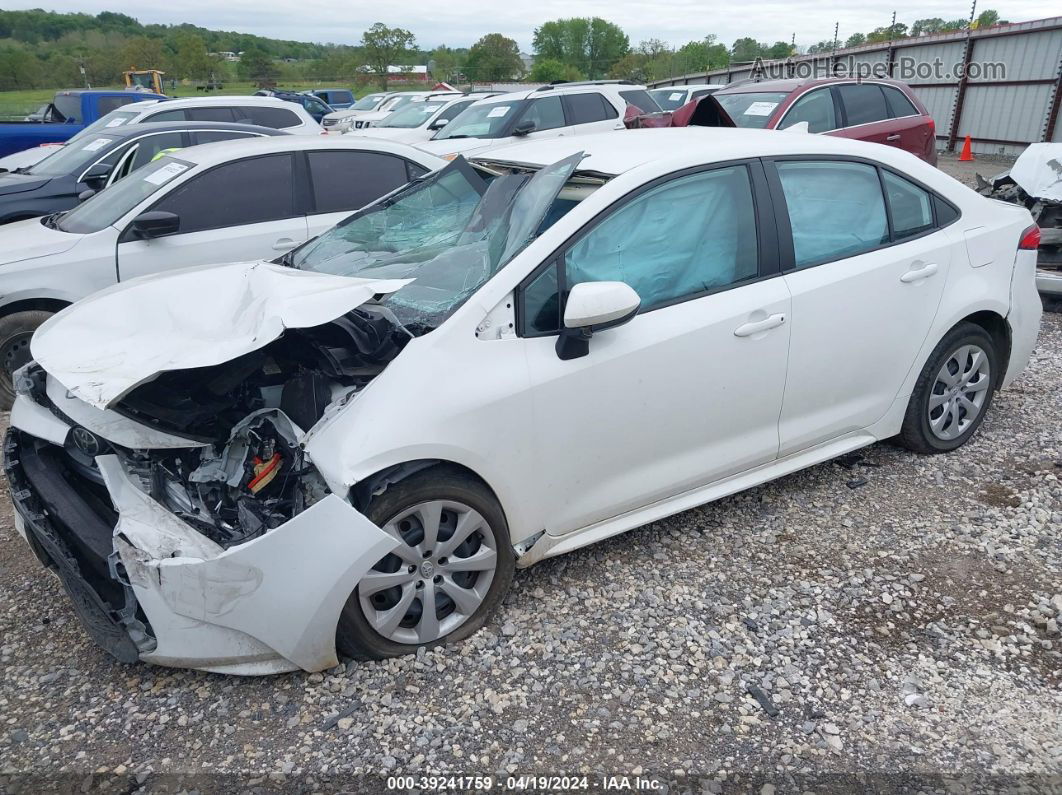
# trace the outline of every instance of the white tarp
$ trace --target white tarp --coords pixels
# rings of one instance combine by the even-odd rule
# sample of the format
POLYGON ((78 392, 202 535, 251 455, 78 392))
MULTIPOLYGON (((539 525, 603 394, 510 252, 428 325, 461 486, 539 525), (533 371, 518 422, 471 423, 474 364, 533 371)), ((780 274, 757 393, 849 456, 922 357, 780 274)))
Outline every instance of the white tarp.
POLYGON ((1011 177, 1028 195, 1038 199, 1062 202, 1062 143, 1035 143, 1029 145, 1017 159, 1009 172, 1011 177))

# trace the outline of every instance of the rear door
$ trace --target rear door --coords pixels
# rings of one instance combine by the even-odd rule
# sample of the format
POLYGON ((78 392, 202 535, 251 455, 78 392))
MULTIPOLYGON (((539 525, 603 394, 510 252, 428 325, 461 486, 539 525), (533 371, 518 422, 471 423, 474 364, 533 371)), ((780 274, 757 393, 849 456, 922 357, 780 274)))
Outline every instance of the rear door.
POLYGON ((934 162, 930 157, 935 149, 935 127, 930 118, 919 111, 905 94, 897 87, 881 85, 891 117, 891 136, 900 135, 899 140, 887 140, 888 143, 908 151, 922 159, 934 162))
POLYGON ((281 153, 238 160, 220 165, 179 185, 151 206, 151 210, 174 212, 180 219, 180 232, 169 236, 146 240, 132 239, 127 232, 122 235, 118 247, 118 269, 121 280, 164 270, 205 264, 275 258, 305 241, 308 235, 306 218, 296 201, 296 184, 292 153, 281 153))
POLYGON ((842 115, 843 128, 831 133, 833 135, 865 141, 899 146, 901 139, 900 133, 895 132, 884 94, 880 85, 873 83, 847 83, 832 87, 842 115))
POLYGON ((778 211, 780 246, 786 283, 793 298, 789 366, 779 427, 781 457, 866 428, 883 418, 900 396, 899 391, 912 368, 934 320, 946 280, 956 236, 939 215, 932 194, 922 186, 874 164, 848 159, 781 158, 767 163, 778 211))
POLYGON ((306 152, 313 205, 307 220, 309 237, 314 237, 335 225, 355 211, 423 174, 426 170, 400 157, 383 153, 363 151, 326 150, 306 152))
POLYGON ((571 126, 573 134, 588 134, 623 128, 623 124, 618 111, 599 91, 563 95, 562 100, 568 125, 571 126))

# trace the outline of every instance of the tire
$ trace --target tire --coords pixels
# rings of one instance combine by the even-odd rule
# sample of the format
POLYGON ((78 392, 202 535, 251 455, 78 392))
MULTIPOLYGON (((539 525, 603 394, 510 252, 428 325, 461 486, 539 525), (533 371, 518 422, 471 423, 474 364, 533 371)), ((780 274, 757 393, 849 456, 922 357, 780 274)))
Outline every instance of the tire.
POLYGON ((442 464, 420 471, 387 488, 382 494, 373 498, 364 514, 373 522, 404 541, 397 554, 389 553, 360 581, 343 608, 337 628, 336 643, 340 654, 355 659, 380 659, 402 655, 467 638, 482 627, 508 591, 515 569, 515 559, 503 510, 493 494, 475 478, 442 464), (427 616, 422 593, 433 599, 435 623, 427 616), (457 537, 459 527, 468 537, 452 550, 446 546, 457 537), (436 543, 428 542, 434 516, 436 543), (490 566, 494 569, 467 570, 469 566, 490 566))
POLYGON ((43 310, 31 310, 11 314, 0 318, 0 410, 10 410, 15 397, 11 373, 30 359, 29 345, 33 332, 54 313, 43 310))
POLYGON ((1002 376, 996 344, 990 335, 982 327, 964 321, 951 329, 934 349, 917 380, 907 409, 898 440, 911 451, 926 454, 934 454, 957 449, 970 439, 983 421, 1002 376))

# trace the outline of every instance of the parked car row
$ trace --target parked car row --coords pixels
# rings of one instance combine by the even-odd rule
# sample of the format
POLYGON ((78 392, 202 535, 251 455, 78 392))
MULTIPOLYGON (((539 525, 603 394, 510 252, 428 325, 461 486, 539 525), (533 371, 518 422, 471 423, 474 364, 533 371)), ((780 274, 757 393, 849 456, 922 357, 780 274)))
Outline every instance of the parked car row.
MULTIPOLYGON (((150 131, 128 128, 104 187, 72 209, 0 227, 0 337, 22 334, 8 349, 13 407, 4 454, 18 528, 39 560, 59 576, 88 635, 116 659, 242 674, 326 669, 345 656, 376 660, 463 639, 484 625, 521 568, 890 437, 923 454, 955 450, 975 434, 994 397, 1026 368, 1042 312, 1035 285, 1037 230, 1026 208, 989 201, 902 149, 834 136, 744 128, 727 115, 752 116, 776 125, 801 98, 695 97, 688 116, 718 129, 624 129, 626 121, 659 108, 644 87, 610 82, 556 85, 474 100, 419 148, 366 134, 295 136, 265 130, 217 128, 248 137, 178 149, 144 144, 150 131), (144 146, 145 163, 120 175, 119 170, 135 146, 144 146)), ((406 105, 439 103, 429 117, 459 98, 411 98, 406 105)), ((844 122, 856 105, 828 90, 844 122)), ((186 121, 181 136, 204 132, 186 121)))

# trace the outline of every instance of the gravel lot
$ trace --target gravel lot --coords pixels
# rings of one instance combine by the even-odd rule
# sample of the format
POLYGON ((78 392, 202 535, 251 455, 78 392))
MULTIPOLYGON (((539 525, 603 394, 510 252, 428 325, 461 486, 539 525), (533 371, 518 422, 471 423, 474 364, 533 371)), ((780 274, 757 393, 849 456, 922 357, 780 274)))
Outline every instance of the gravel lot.
POLYGON ((5 490, 0 511, 0 791, 294 790, 383 789, 381 774, 590 774, 589 788, 601 787, 600 774, 652 777, 698 791, 836 791, 872 786, 880 790, 1026 787, 1030 792, 1062 789, 1062 405, 1062 314, 1046 315, 1033 365, 1017 383, 999 395, 981 431, 969 445, 952 454, 922 458, 884 443, 522 572, 496 621, 465 644, 388 662, 344 665, 323 674, 244 679, 112 662, 84 636, 57 581, 40 569, 15 531, 5 490), (773 718, 747 690, 751 685, 779 711, 773 718))

